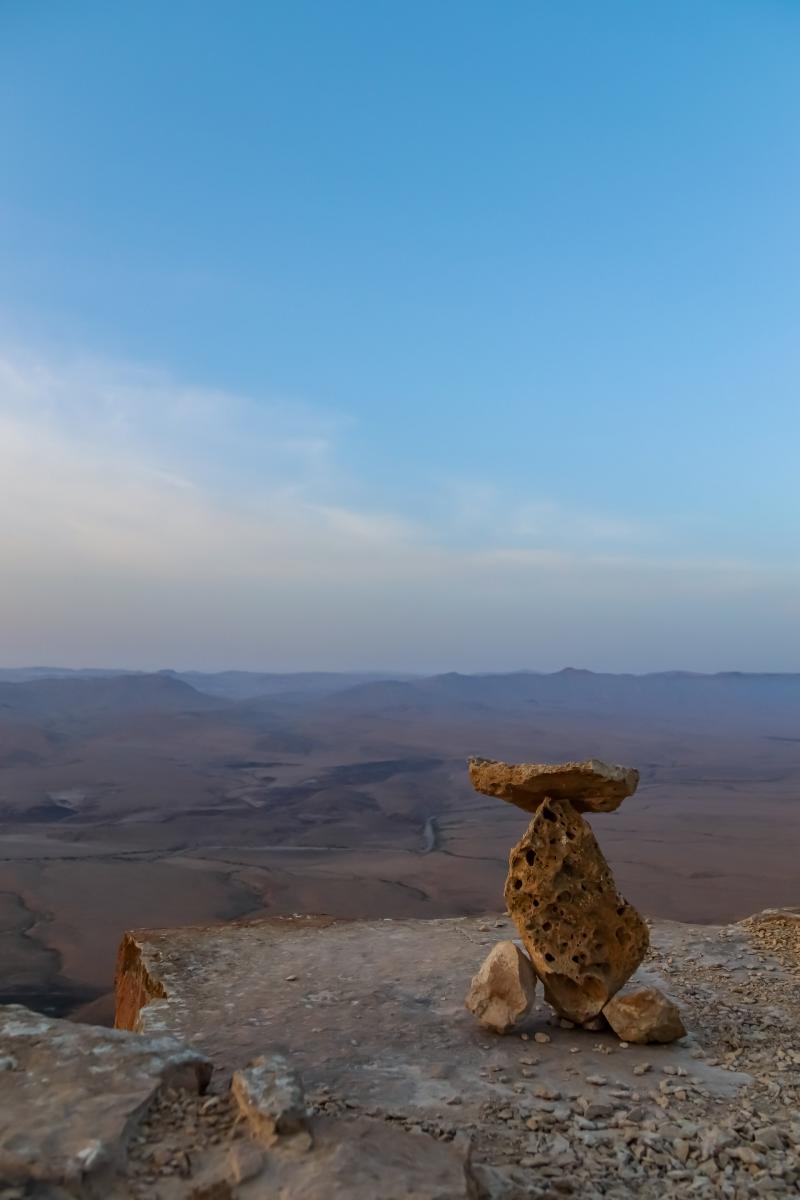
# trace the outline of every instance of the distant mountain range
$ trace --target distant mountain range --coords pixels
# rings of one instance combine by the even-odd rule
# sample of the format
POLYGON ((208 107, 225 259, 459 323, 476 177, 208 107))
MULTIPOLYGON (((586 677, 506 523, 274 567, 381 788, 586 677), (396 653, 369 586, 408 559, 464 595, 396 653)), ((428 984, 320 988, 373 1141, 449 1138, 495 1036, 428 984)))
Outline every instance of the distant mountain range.
POLYGON ((33 679, 17 682, 0 681, 0 713, 29 717, 60 716, 80 717, 131 712, 173 712, 212 709, 219 707, 219 700, 197 690, 176 677, 159 674, 92 675, 78 672, 51 678, 37 674, 33 679))
POLYGON ((537 709, 579 714, 599 713, 643 720, 727 720, 800 722, 800 674, 775 674, 663 672, 643 675, 598 673, 570 668, 548 674, 526 671, 502 674, 443 674, 424 677, 351 672, 270 673, 233 671, 215 673, 163 671, 155 673, 34 667, 0 670, 0 712, 77 715, 110 712, 200 711, 205 709, 241 707, 243 713, 272 708, 277 704, 332 707, 353 712, 423 712, 442 708, 517 712, 537 709))
POLYGON ((676 671, 643 675, 597 673, 569 668, 549 675, 530 672, 490 675, 443 674, 406 682, 384 681, 357 685, 335 695, 336 703, 363 710, 378 707, 411 707, 423 709, 456 704, 517 711, 521 708, 569 711, 579 714, 603 712, 641 718, 710 716, 729 719, 758 715, 767 718, 794 716, 800 721, 800 674, 747 674, 734 672, 707 675, 676 671))

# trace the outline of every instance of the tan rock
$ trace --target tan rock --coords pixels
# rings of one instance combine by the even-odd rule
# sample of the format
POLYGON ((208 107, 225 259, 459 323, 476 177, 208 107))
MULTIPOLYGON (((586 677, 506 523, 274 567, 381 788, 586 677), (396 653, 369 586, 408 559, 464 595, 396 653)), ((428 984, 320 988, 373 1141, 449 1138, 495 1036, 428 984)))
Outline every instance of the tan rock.
POLYGON ((247 1067, 234 1072, 231 1083, 231 1091, 254 1136, 263 1144, 272 1145, 279 1135, 307 1135, 307 1117, 304 1090, 300 1078, 281 1054, 256 1057, 247 1067))
POLYGON ((657 988, 643 988, 617 995, 604 1007, 603 1012, 611 1027, 621 1040, 633 1043, 668 1043, 685 1036, 686 1032, 677 1006, 657 988))
POLYGON ((596 1017, 642 961, 649 942, 646 923, 618 892, 609 867, 590 828, 567 800, 549 799, 539 807, 522 839, 511 851, 505 891, 506 902, 550 1002, 559 1014, 582 1025, 596 1017))
POLYGON ((534 763, 512 764, 480 758, 471 758, 468 764, 471 781, 477 791, 506 800, 528 812, 534 813, 545 798, 567 798, 577 811, 608 812, 616 810, 624 799, 635 791, 639 780, 639 771, 595 760, 557 764, 540 764, 534 763))
POLYGON ((465 1001, 466 1007, 477 1016, 482 1025, 500 1034, 505 1034, 530 1013, 534 1001, 536 978, 530 961, 512 941, 502 941, 495 945, 473 979, 465 1001))

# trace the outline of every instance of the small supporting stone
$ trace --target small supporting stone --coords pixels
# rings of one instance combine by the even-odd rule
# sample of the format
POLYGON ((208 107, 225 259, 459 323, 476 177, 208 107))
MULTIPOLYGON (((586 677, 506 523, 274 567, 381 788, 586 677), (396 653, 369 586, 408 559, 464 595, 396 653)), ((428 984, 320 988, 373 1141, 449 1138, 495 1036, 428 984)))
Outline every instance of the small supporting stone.
POLYGON ((654 1043, 670 1043, 686 1035, 686 1031, 677 1006, 657 988, 645 988, 616 995, 604 1008, 603 1012, 611 1027, 621 1040, 637 1044, 654 1043))
POLYGON ((536 977, 529 959, 512 941, 502 941, 495 945, 473 979, 465 1003, 466 1007, 477 1016, 482 1025, 499 1034, 506 1034, 530 1013, 535 995, 536 977))

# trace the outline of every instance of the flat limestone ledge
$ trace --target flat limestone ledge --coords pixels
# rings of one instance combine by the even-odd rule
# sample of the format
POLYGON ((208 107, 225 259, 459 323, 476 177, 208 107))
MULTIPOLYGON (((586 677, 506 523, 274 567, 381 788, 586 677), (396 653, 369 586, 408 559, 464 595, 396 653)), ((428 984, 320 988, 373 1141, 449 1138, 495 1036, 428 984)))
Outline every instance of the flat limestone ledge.
POLYGON ((124 1032, 48 1018, 17 1005, 0 1006, 0 1197, 5 1195, 3 1184, 39 1187, 42 1196, 60 1198, 62 1185, 71 1194, 106 1199, 112 1195, 119 1172, 125 1171, 128 1140, 161 1088, 186 1089, 196 1094, 206 1086, 211 1075, 211 1064, 201 1055, 166 1035, 148 1039, 124 1032))
MULTIPOLYGON (((722 1062, 720 1022, 742 1011, 745 1026, 755 1011, 739 993, 753 982, 756 970, 771 985, 786 975, 781 963, 764 958, 742 926, 712 927, 654 921, 651 928, 654 951, 632 981, 661 988, 679 1002, 690 1035, 677 1044, 621 1048, 615 1035, 561 1028, 537 990, 538 1009, 517 1033, 504 1037, 488 1034, 463 1007, 470 980, 495 941, 516 937, 510 919, 494 918, 342 921, 322 918, 279 918, 226 926, 127 933, 121 949, 117 1008, 132 1029, 150 1035, 172 1033, 213 1060, 218 1083, 266 1049, 285 1054, 301 1074, 308 1093, 340 1097, 354 1111, 421 1116, 457 1110, 460 1126, 481 1123, 487 1103, 517 1100, 521 1061, 533 1053, 535 1082, 555 1091, 593 1090, 592 1076, 635 1091, 644 1085, 640 1069, 687 1076, 710 1099, 733 1100, 739 1088, 752 1082, 745 1053, 734 1064, 722 1062), (146 976, 154 999, 137 1007, 132 1002, 146 976), (549 1038, 536 1045, 536 1033, 549 1038)), ((774 1028, 791 1017, 775 1008, 770 1019, 774 1028)))

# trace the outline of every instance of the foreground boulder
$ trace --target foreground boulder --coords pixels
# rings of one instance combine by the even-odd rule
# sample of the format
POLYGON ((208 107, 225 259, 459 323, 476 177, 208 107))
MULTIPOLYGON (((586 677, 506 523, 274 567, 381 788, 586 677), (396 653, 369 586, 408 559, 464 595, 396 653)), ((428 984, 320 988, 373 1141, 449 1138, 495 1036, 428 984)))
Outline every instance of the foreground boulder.
POLYGON ((480 758, 471 758, 468 763, 470 777, 476 791, 503 799, 530 813, 535 813, 545 798, 567 798, 577 812, 610 812, 616 810, 624 799, 635 792, 639 779, 637 770, 594 760, 556 764, 523 763, 513 764, 480 758))
POLYGON ((511 851, 505 893, 506 904, 545 989, 546 998, 560 1015, 582 1025, 597 1017, 642 961, 649 942, 646 923, 618 892, 609 867, 590 828, 567 799, 548 799, 539 806, 523 838, 511 851))
POLYGON ((117 1175, 125 1169, 128 1141, 161 1087, 202 1092, 212 1075, 208 1059, 168 1036, 149 1037, 51 1019, 15 1004, 0 1009, 0 1182, 41 1189, 65 1187, 71 1194, 110 1197, 117 1175))
POLYGON ((621 1040, 637 1044, 654 1043, 670 1043, 686 1035, 686 1031, 677 1006, 657 988, 644 988, 615 996, 602 1010, 611 1027, 621 1040))
POLYGON ((478 972, 473 978, 465 1002, 466 1007, 477 1016, 482 1025, 499 1034, 509 1033, 517 1023, 529 1015, 535 998, 536 977, 529 959, 512 941, 501 941, 494 946, 478 972))

